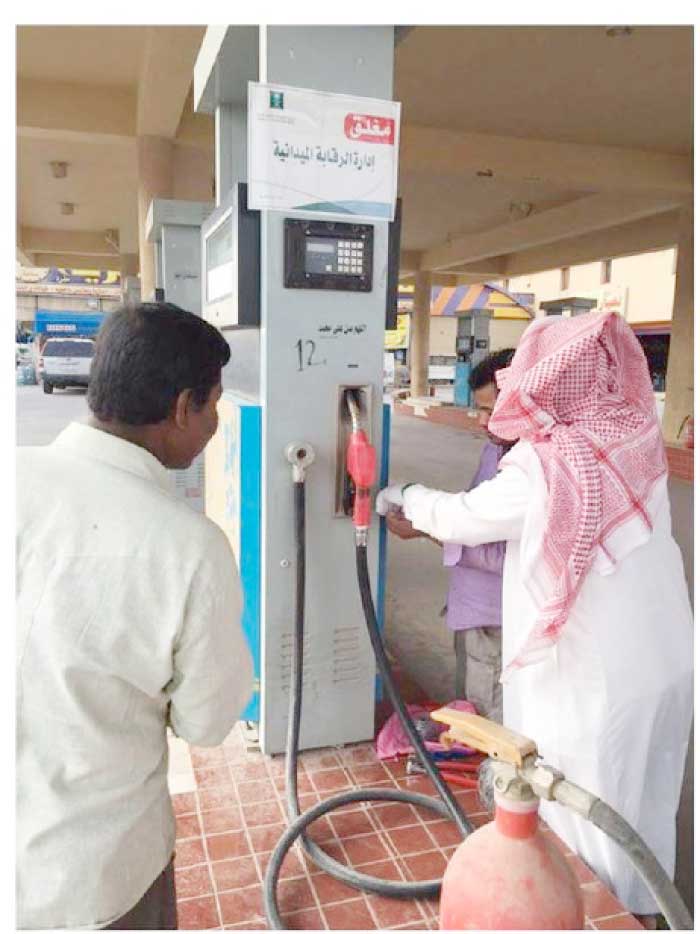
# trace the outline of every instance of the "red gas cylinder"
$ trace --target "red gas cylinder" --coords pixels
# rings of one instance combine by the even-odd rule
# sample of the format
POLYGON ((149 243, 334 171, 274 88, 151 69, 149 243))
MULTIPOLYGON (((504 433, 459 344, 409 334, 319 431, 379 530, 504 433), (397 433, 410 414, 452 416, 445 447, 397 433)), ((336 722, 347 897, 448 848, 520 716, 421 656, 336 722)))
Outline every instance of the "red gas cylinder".
POLYGON ((496 792, 496 819, 474 832, 459 846, 449 862, 443 880, 440 904, 440 928, 444 930, 582 930, 584 925, 584 909, 579 885, 563 854, 540 830, 538 824, 538 799, 514 800, 496 792))

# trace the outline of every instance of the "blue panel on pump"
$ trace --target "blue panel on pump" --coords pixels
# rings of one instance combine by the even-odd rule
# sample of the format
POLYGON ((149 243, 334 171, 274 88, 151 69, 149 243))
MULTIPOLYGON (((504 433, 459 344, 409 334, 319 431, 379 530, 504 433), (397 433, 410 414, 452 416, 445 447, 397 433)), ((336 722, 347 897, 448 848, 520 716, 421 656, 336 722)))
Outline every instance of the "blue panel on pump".
POLYGON ((254 693, 240 718, 253 721, 259 720, 261 658, 260 653, 261 559, 261 408, 225 389, 218 405, 219 427, 206 452, 206 514, 226 533, 238 566, 243 594, 241 625, 249 645, 254 665, 254 693))

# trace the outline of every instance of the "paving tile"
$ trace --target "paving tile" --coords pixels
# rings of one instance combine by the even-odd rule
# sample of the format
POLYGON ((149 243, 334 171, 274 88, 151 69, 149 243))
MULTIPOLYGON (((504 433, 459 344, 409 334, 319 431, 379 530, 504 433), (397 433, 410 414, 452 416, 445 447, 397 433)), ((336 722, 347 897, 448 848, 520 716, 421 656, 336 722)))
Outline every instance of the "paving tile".
MULTIPOLYGON (((280 870, 279 878, 281 879, 297 877, 305 875, 304 865, 300 856, 292 850, 286 854, 280 870)), ((261 879, 264 879, 268 864, 271 857, 271 852, 266 853, 258 853, 256 856, 260 871, 261 879)))
POLYGON ((436 792, 431 780, 426 775, 414 775, 395 779, 397 785, 404 790, 436 797, 436 792))
POLYGON ((402 881, 404 877, 401 872, 397 863, 391 859, 368 863, 362 865, 360 871, 368 875, 387 880, 402 881))
POLYGON ((347 767, 351 774, 355 784, 362 786, 371 785, 378 782, 384 782, 393 778, 390 772, 387 771, 381 763, 370 763, 366 764, 351 765, 347 767))
POLYGON ((350 788, 351 786, 350 778, 345 770, 340 768, 334 768, 310 773, 310 778, 314 788, 320 792, 327 792, 350 788))
POLYGON ((286 824, 281 823, 258 827, 249 828, 248 833, 253 851, 257 853, 265 853, 273 850, 286 828, 286 824))
POLYGON ((250 855, 250 847, 247 840, 245 832, 241 831, 207 836, 206 841, 210 860, 213 862, 218 860, 227 859, 250 855))
POLYGON ((230 762, 229 766, 231 774, 235 782, 242 781, 269 779, 269 775, 265 759, 257 759, 252 761, 247 760, 230 762))
POLYGON ((175 863, 176 869, 206 862, 206 858, 202 838, 193 839, 176 842, 176 854, 175 863))
POLYGON ((267 779, 262 781, 245 781, 236 783, 236 788, 239 799, 242 804, 246 804, 255 803, 276 798, 275 786, 271 780, 267 779))
POLYGON ((235 806, 238 806, 238 799, 233 785, 216 788, 203 788, 198 791, 199 805, 202 812, 209 810, 235 806))
POLYGON ((461 833, 452 821, 443 820, 439 822, 429 824, 429 832, 441 848, 445 848, 447 846, 458 845, 462 839, 461 833))
POLYGON ((240 809, 237 805, 233 807, 222 808, 214 810, 210 810, 202 812, 201 820, 205 835, 216 834, 223 832, 241 830, 243 827, 243 819, 241 815, 240 809))
POLYGON ((220 893, 218 897, 223 924, 242 924, 247 923, 251 929, 258 929, 258 922, 264 921, 264 915, 261 884, 238 889, 237 891, 220 893))
MULTIPOLYGON (((286 757, 283 755, 277 755, 273 756, 265 756, 265 762, 269 776, 274 777, 284 776, 286 773, 286 757)), ((300 761, 299 764, 303 772, 303 766, 300 761)))
POLYGON ((311 875, 311 883, 321 904, 323 905, 346 901, 349 899, 357 898, 358 893, 356 889, 334 878, 326 873, 321 873, 317 872, 311 875))
POLYGON ((436 851, 411 855, 402 855, 402 860, 409 874, 410 878, 416 881, 424 881, 442 878, 447 865, 447 859, 441 852, 436 851))
MULTIPOLYGON (((392 791, 396 791, 396 786, 392 780, 387 780, 383 782, 373 782, 369 785, 361 787, 376 789, 381 789, 392 792, 392 791)), ((346 789, 332 790, 319 790, 320 799, 324 800, 331 798, 344 791, 354 789, 355 785, 351 782, 350 786, 346 789)), ((371 807, 376 807, 378 802, 371 802, 371 807)))
POLYGON ((384 828, 401 827, 415 825, 419 824, 419 819, 417 811, 411 805, 398 803, 375 807, 372 812, 374 817, 384 828))
POLYGON ((221 892, 233 890, 257 884, 261 881, 254 858, 249 855, 242 857, 212 862, 211 867, 217 891, 221 892))
POLYGON ((400 855, 425 852, 425 851, 434 850, 435 844, 425 829, 416 824, 416 826, 405 828, 395 828, 387 831, 387 835, 400 855))
POLYGON ((190 746, 189 749, 192 765, 196 769, 205 767, 220 766, 226 763, 224 746, 210 747, 200 747, 190 746))
POLYGON ((378 762, 375 750, 371 744, 362 744, 360 745, 347 747, 341 751, 340 756, 342 762, 347 766, 366 764, 373 764, 378 762))
POLYGON ((395 759, 381 760, 383 765, 391 775, 398 779, 406 777, 406 757, 395 759))
POLYGON ((308 827, 307 835, 311 840, 319 844, 324 845, 325 843, 337 840, 335 832, 328 816, 323 816, 308 827))
POLYGON ((334 813, 328 816, 336 836, 342 840, 349 837, 375 832, 375 829, 368 815, 362 811, 353 811, 349 813, 334 813))
POLYGON ((285 817, 282 806, 278 800, 272 798, 272 800, 242 805, 243 817, 244 823, 248 828, 272 824, 277 824, 282 821, 285 817))
POLYGON ((211 788, 215 787, 224 788, 230 788, 232 784, 231 774, 227 766, 214 766, 194 770, 195 779, 199 789, 211 788))
POLYGON ((325 930, 325 926, 323 918, 319 910, 314 907, 295 912, 285 914, 284 919, 288 929, 293 930, 325 930))
MULTIPOLYGON (((343 865, 348 865, 348 859, 339 841, 336 841, 330 842, 324 842, 322 847, 325 853, 331 858, 343 865)), ((314 866, 312 871, 316 869, 315 864, 314 866)), ((303 858, 308 859, 308 856, 303 858)))
POLYGON ((626 913, 619 902, 599 880, 594 882, 583 884, 581 890, 583 897, 586 917, 595 922, 599 918, 605 918, 613 915, 626 913))
MULTIPOLYGON (((315 790, 307 793, 300 793, 298 796, 299 807, 302 812, 308 810, 321 800, 320 796, 315 790)), ((286 799, 282 799, 282 806, 286 811, 286 799)))
POLYGON ((201 836, 202 831, 198 815, 194 814, 176 816, 176 839, 187 839, 201 836))
MULTIPOLYGON (((297 794, 313 792, 315 789, 308 774, 304 772, 299 772, 297 776, 297 794)), ((286 790, 286 777, 283 775, 276 775, 269 779, 280 796, 284 797, 286 790)))
MULTIPOLYGON (((229 930, 239 930, 250 931, 251 927, 250 923, 246 922, 245 923, 235 924, 225 924, 222 928, 229 930)), ((255 923, 254 930, 257 931, 268 930, 266 922, 259 918, 255 923)))
POLYGON ((280 881, 278 888, 278 902, 281 914, 285 916, 289 913, 317 906, 310 883, 306 877, 300 877, 280 881))
POLYGON ((174 794, 171 798, 173 806, 173 810, 176 816, 196 813, 197 807, 197 795, 193 792, 186 793, 174 794))
POLYGON ((239 762, 249 761, 250 751, 242 747, 225 746, 225 756, 226 762, 230 765, 239 762))
POLYGON ((391 856, 384 842, 374 834, 362 836, 353 837, 343 841, 343 847, 352 866, 359 866, 365 863, 378 861, 387 859, 391 856))
POLYGON ((594 922, 594 929, 601 930, 644 930, 643 925, 635 918, 630 914, 621 914, 609 918, 599 919, 594 922))
POLYGON ((186 930, 197 930, 218 928, 220 923, 215 901, 213 897, 205 897, 179 902, 177 906, 178 918, 178 928, 186 930))
POLYGON ((356 898, 339 904, 323 906, 323 912, 329 929, 336 930, 375 930, 376 924, 363 898, 356 898))
POLYGON ((328 769, 336 769, 340 767, 341 763, 341 754, 328 750, 314 750, 301 753, 300 760, 307 772, 311 772, 328 769))
POLYGON ((175 870, 175 876, 176 895, 178 900, 183 899, 197 897, 204 897, 212 894, 212 885, 208 865, 204 864, 196 866, 190 867, 175 870))
POLYGON ((405 925, 415 922, 423 922, 425 919, 418 902, 413 899, 407 900, 390 898, 374 895, 368 895, 367 900, 378 920, 380 929, 400 925, 405 925))

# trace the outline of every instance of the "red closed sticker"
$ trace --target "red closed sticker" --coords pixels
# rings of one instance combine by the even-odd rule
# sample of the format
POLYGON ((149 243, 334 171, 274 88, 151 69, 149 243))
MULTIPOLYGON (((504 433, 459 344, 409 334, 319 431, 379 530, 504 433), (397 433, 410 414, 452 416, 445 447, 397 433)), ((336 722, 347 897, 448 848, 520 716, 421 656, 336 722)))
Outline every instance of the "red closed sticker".
POLYGON ((393 144, 395 139, 395 122, 393 118, 382 117, 356 113, 351 113, 346 115, 344 123, 345 136, 354 141, 393 144))

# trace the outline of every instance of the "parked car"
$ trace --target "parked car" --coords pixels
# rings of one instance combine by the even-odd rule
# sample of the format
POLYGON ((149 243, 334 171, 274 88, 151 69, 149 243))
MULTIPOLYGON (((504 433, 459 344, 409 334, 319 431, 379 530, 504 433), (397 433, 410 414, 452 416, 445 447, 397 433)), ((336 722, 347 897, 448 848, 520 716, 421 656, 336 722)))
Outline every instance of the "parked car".
POLYGON ((44 392, 50 394, 56 388, 65 388, 69 386, 88 386, 94 350, 94 341, 88 338, 49 338, 44 344, 39 362, 39 371, 42 379, 44 392))

